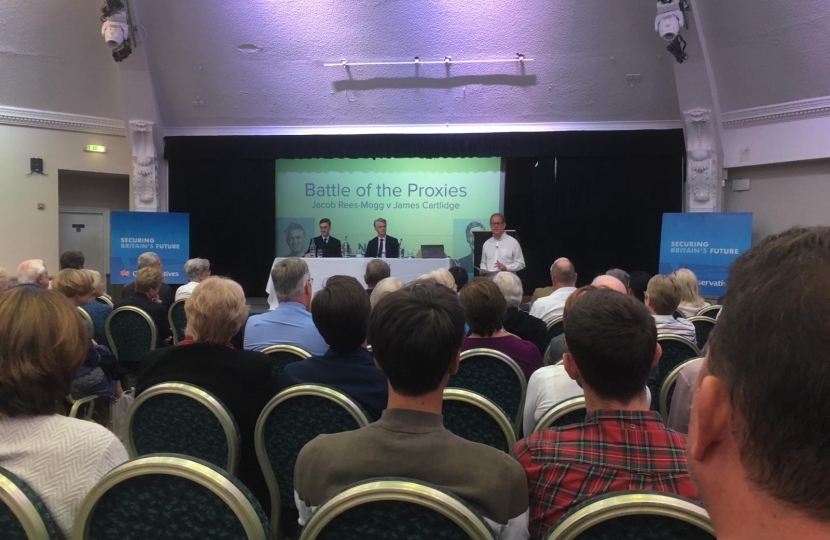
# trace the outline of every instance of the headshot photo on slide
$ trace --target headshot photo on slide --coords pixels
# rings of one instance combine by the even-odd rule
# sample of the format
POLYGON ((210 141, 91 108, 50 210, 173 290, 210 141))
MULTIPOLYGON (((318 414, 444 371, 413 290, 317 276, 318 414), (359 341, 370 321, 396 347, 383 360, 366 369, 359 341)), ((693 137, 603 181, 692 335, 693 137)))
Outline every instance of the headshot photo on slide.
POLYGON ((277 257, 286 257, 293 256, 302 257, 308 249, 311 238, 318 235, 316 223, 314 218, 278 218, 276 221, 276 251, 277 257))

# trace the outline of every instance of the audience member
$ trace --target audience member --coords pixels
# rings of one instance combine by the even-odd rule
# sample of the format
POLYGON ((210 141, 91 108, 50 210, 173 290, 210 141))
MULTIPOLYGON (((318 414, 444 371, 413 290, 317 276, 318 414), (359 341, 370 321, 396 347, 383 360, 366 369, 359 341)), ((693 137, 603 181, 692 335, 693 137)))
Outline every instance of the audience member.
POLYGON ((681 268, 672 273, 680 289, 681 297, 677 310, 686 318, 693 317, 702 309, 710 304, 703 299, 700 294, 700 290, 699 281, 694 272, 686 268, 681 268))
POLYGON ((364 276, 364 281, 367 287, 366 291, 370 296, 373 290, 380 281, 391 276, 391 269, 388 263, 382 259, 373 259, 368 262, 364 276))
POLYGON ((210 263, 209 259, 195 258, 187 260, 184 266, 184 273, 188 276, 189 282, 181 286, 176 290, 175 297, 175 301, 188 298, 192 295, 192 292, 197 285, 206 279, 211 276, 210 263))
POLYGON ((741 540, 768 540, 786 538, 805 540, 830 539, 830 448, 828 436, 830 429, 830 364, 825 356, 830 344, 830 227, 796 228, 769 237, 739 257, 730 267, 722 313, 710 340, 710 350, 697 379, 688 437, 689 467, 710 516, 718 538, 741 540))
POLYGON ((560 258, 555 261, 551 267, 550 272, 551 279, 553 284, 551 293, 541 298, 536 299, 536 293, 534 293, 534 300, 531 306, 530 315, 542 320, 547 324, 553 319, 562 315, 564 304, 567 299, 576 289, 577 274, 572 263, 566 258, 560 258))
MULTIPOLYGON (((158 269, 162 274, 162 282, 159 288, 158 297, 166 310, 175 300, 174 292, 171 286, 163 282, 164 277, 163 268, 163 264, 159 256, 153 252, 145 252, 138 257, 137 264, 137 271, 147 267, 158 269)), ((126 285, 122 292, 122 299, 127 299, 131 297, 135 291, 136 284, 135 281, 126 285)))
MULTIPOLYGON (((565 336, 563 332, 551 339, 545 353, 544 361, 545 365, 552 365, 561 361, 564 355, 567 351, 567 346, 565 342, 565 336)), ((563 323, 567 312, 576 300, 588 291, 597 290, 596 286, 588 285, 580 288, 575 291, 568 298, 563 309, 563 323)))
POLYGON ((67 268, 80 270, 84 269, 85 257, 83 253, 79 251, 68 251, 60 254, 59 265, 59 270, 67 269, 67 268))
POLYGON ((126 306, 136 307, 146 312, 153 320, 157 328, 157 347, 164 347, 170 344, 172 336, 167 315, 167 311, 159 296, 161 286, 164 285, 162 271, 154 267, 144 267, 137 272, 135 281, 133 285, 133 293, 128 297, 115 303, 114 309, 126 306))
POLYGON ((18 286, 33 288, 43 288, 45 289, 49 287, 49 279, 47 270, 41 259, 32 259, 22 262, 18 267, 17 272, 18 286))
POLYGON ((83 271, 89 274, 93 280, 93 299, 80 307, 89 314, 93 322, 95 330, 95 338, 99 345, 103 345, 109 349, 110 345, 106 337, 106 330, 105 332, 106 321, 113 309, 106 303, 97 301, 96 298, 105 296, 104 289, 105 285, 98 271, 86 269, 83 271))
POLYGON ((449 269, 450 274, 452 275, 455 282, 457 292, 461 290, 463 286, 467 284, 469 280, 469 275, 467 271, 464 267, 460 266, 454 266, 449 269))
POLYGON ((527 489, 521 467, 506 454, 488 446, 466 441, 443 428, 442 411, 443 392, 451 375, 457 372, 464 325, 464 313, 455 294, 445 287, 427 281, 413 283, 401 290, 385 296, 372 313, 368 333, 376 363, 389 377, 389 403, 380 420, 362 429, 331 435, 321 435, 306 445, 300 453, 295 468, 295 497, 300 515, 300 524, 304 525, 315 508, 334 493, 355 482, 376 477, 405 477, 437 485, 457 495, 479 511, 499 539, 527 538, 527 489))
POLYGON ((456 286, 455 279, 450 272, 446 269, 442 268, 438 268, 430 273, 431 278, 440 284, 450 289, 454 292, 459 292, 456 286))
POLYGON ((21 287, 0 295, 0 465, 25 481, 42 499, 65 538, 69 538, 75 517, 85 496, 105 474, 128 459, 126 450, 116 436, 98 424, 60 415, 60 404, 69 393, 77 371, 83 363, 88 344, 84 325, 71 303, 58 292, 21 287))
POLYGON ((617 268, 612 268, 605 273, 609 276, 615 277, 620 280, 623 284, 624 288, 628 291, 630 284, 630 275, 625 271, 621 269, 617 268))
POLYGON ((512 272, 499 272, 493 277, 493 281, 499 288, 504 296, 507 308, 503 326, 504 330, 534 344, 543 355, 549 343, 546 325, 543 321, 519 309, 522 300, 523 290, 521 280, 512 272))
POLYGON ((683 434, 688 433, 689 424, 691 412, 693 389, 703 363, 703 359, 697 359, 681 369, 676 380, 669 412, 669 417, 666 423, 668 428, 683 434))
POLYGON ((624 284, 617 277, 606 275, 600 275, 593 280, 592 285, 599 289, 609 289, 623 294, 627 294, 627 290, 624 284))
POLYGON ((573 506, 604 493, 640 489, 669 492, 696 499, 697 493, 689 477, 685 453, 685 437, 665 428, 658 413, 649 410, 645 387, 651 367, 657 363, 661 355, 654 321, 645 307, 630 296, 604 290, 587 292, 570 308, 565 329, 569 352, 564 355, 564 369, 584 390, 587 413, 585 422, 544 430, 518 442, 512 453, 526 470, 530 501, 530 538, 541 539, 550 527, 573 506))
POLYGON ((502 325, 506 315, 506 302, 498 286, 487 278, 476 277, 460 292, 460 300, 465 312, 471 334, 463 340, 462 350, 482 348, 494 349, 510 356, 522 370, 527 381, 536 369, 542 367, 542 356, 535 345, 505 331, 502 325))
POLYGON ((239 428, 241 436, 241 451, 238 477, 252 492, 264 508, 270 508, 268 490, 255 453, 254 430, 259 414, 265 406, 278 392, 278 384, 271 370, 271 359, 262 353, 234 349, 228 342, 245 322, 248 312, 243 291, 240 285, 228 278, 210 277, 199 284, 185 304, 187 319, 185 338, 177 346, 151 351, 142 361, 136 389, 137 395, 157 384, 176 381, 196 385, 214 394, 231 412, 239 428))
POLYGON ((696 339, 695 327, 692 323, 682 318, 675 319, 673 313, 677 310, 681 295, 680 288, 674 277, 665 275, 656 275, 649 280, 645 298, 645 304, 653 315, 657 328, 658 334, 670 334, 684 338, 694 343, 696 339))
POLYGON ((302 258, 290 257, 279 261, 272 270, 271 275, 279 305, 275 310, 250 317, 245 325, 244 348, 248 350, 261 351, 272 345, 281 344, 297 346, 316 356, 323 356, 329 348, 315 326, 309 311, 312 297, 312 280, 308 266, 302 258))
POLYGON ((401 289, 404 285, 402 281, 395 277, 388 277, 379 282, 372 291, 370 298, 370 305, 372 310, 377 305, 384 296, 401 289))
POLYGON ((0 292, 3 292, 9 289, 10 281, 10 277, 8 273, 4 268, 0 267, 0 292))
MULTIPOLYGON (((92 337, 84 330, 88 345, 85 360, 78 370, 73 383, 73 388, 85 394, 94 394, 114 402, 122 393, 122 388, 118 381, 117 362, 112 357, 109 366, 102 366, 97 344, 92 337)), ((60 271, 52 281, 52 289, 68 298, 75 307, 81 307, 90 302, 94 297, 94 281, 92 275, 86 271, 68 268, 60 271)))
POLYGON ((636 298, 641 302, 645 302, 645 294, 648 283, 652 276, 646 272, 642 271, 633 271, 630 276, 628 294, 636 298))
POLYGON ((376 367, 371 353, 365 347, 367 329, 371 307, 369 299, 356 279, 344 275, 342 280, 329 280, 324 288, 315 294, 311 308, 313 322, 329 346, 328 352, 321 356, 314 356, 301 362, 292 363, 285 367, 280 378, 280 390, 293 385, 306 383, 330 385, 349 395, 362 406, 373 420, 377 420, 386 407, 388 392, 386 375, 376 367))

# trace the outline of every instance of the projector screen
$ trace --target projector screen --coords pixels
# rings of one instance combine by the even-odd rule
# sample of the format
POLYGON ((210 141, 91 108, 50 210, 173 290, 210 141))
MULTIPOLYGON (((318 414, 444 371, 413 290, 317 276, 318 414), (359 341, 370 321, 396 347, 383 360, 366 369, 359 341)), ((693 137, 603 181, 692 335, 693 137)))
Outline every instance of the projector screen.
POLYGON ((375 218, 387 219, 387 234, 400 240, 408 258, 417 255, 422 245, 443 245, 447 254, 472 271, 472 229, 489 229, 489 215, 502 211, 504 187, 499 158, 445 158, 439 159, 392 158, 388 159, 301 159, 276 161, 276 256, 305 253, 312 238, 320 235, 318 222, 325 217, 332 221, 331 235, 342 242, 348 239, 353 255, 363 252, 368 241, 376 236, 373 226, 375 218))

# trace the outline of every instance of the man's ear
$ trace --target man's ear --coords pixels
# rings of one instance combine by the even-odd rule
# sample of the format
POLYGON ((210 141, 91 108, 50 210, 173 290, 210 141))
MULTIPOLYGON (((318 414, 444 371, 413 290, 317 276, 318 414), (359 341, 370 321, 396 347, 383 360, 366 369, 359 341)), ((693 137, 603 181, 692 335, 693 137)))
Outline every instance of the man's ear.
POLYGON ((450 376, 455 375, 458 371, 460 363, 460 351, 459 351, 448 367, 448 372, 450 376))
POLYGON ((383 371, 383 369, 382 367, 374 356, 373 357, 373 361, 375 365, 379 370, 383 371))
POLYGON ((657 365, 659 361, 662 356, 662 349, 661 344, 657 343, 655 351, 655 354, 652 365, 653 366, 657 365))
POLYGON ((581 377, 578 367, 571 354, 566 352, 563 356, 563 365, 566 372, 571 379, 577 382, 581 377))
POLYGON ((696 383, 697 387, 693 397, 692 416, 687 437, 689 454, 692 459, 699 462, 705 461, 709 456, 713 452, 732 437, 732 420, 733 410, 731 404, 729 392, 724 382, 714 376, 706 374, 703 369, 696 383))

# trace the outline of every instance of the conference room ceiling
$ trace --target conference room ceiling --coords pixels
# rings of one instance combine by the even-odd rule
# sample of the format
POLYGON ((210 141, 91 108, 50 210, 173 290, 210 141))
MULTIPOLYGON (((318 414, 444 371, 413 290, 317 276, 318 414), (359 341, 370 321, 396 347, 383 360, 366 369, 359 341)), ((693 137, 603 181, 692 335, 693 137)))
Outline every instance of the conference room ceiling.
MULTIPOLYGON (((664 121, 680 121, 675 74, 676 65, 653 28, 655 0, 531 0, 511 2, 484 0, 462 2, 443 0, 247 0, 241 3, 215 0, 132 0, 164 127, 289 126, 664 121), (327 62, 360 62, 430 60, 508 59, 520 52, 534 61, 523 64, 477 64, 323 67, 327 62)), ((722 111, 727 111, 830 95, 830 3, 825 0, 691 0, 702 26, 722 111)), ((100 35, 99 11, 102 0, 52 1, 0 0, 0 105, 111 117, 123 117, 118 69, 100 35)), ((119 69, 133 69, 130 57, 119 69)))

